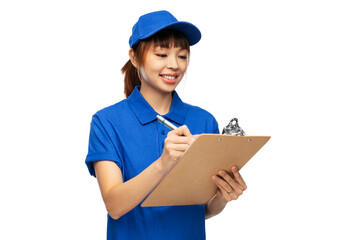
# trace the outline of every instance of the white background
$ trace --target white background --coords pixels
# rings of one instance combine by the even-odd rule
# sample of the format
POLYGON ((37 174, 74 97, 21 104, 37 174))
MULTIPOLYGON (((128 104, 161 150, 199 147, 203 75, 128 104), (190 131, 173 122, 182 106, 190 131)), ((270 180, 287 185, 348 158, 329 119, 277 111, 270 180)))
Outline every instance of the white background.
POLYGON ((0 1, 0 93, 1 115, 0 121, 1 171, 0 177, 1 191, 0 217, 2 223, 0 239, 106 239, 106 212, 95 178, 90 176, 84 162, 86 156, 91 117, 96 111, 123 99, 123 78, 119 70, 127 60, 128 42, 132 27, 140 15, 155 10, 167 9, 180 20, 193 22, 203 32, 202 40, 193 47, 187 77, 177 90, 184 101, 208 110, 218 119, 221 130, 233 116, 238 118, 247 135, 272 135, 271 141, 240 171, 248 185, 248 189, 237 201, 231 202, 221 214, 206 221, 207 239, 360 239, 359 149, 360 123, 359 111, 360 49, 360 9, 358 1, 305 0, 299 1, 152 1, 0 1))

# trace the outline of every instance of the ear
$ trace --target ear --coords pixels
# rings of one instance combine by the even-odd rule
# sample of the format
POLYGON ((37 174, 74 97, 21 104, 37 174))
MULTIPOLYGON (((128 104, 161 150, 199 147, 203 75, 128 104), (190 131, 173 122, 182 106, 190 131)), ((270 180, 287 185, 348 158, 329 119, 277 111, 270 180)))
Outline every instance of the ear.
POLYGON ((129 51, 129 57, 131 62, 135 68, 139 68, 139 64, 140 65, 136 57, 133 49, 131 48, 129 51))

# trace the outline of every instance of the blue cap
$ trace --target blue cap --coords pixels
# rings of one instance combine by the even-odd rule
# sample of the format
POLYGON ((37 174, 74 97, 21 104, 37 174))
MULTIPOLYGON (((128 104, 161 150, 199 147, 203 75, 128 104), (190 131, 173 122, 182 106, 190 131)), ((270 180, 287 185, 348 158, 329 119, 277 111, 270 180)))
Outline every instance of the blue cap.
POLYGON ((187 38, 189 42, 190 46, 195 45, 201 38, 201 32, 197 27, 190 23, 177 20, 172 14, 167 11, 158 11, 149 13, 144 15, 140 17, 137 23, 133 26, 132 31, 132 35, 129 40, 130 47, 132 47, 136 44, 141 40, 145 39, 153 35, 163 29, 174 29, 179 31, 183 33, 187 38))

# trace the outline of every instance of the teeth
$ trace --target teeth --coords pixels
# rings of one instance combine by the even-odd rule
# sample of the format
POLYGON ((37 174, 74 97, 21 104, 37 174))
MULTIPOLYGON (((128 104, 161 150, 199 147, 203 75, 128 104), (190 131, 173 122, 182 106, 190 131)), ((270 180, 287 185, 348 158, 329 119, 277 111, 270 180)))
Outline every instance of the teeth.
POLYGON ((163 75, 163 77, 170 80, 173 80, 177 77, 175 76, 171 76, 163 75))

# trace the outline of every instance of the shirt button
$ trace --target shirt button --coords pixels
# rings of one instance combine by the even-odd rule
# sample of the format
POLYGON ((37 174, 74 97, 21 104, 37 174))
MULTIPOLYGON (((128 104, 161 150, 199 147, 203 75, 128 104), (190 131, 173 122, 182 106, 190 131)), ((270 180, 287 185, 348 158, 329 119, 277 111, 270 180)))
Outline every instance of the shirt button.
POLYGON ((165 131, 163 130, 161 130, 161 134, 164 135, 165 135, 165 131))

